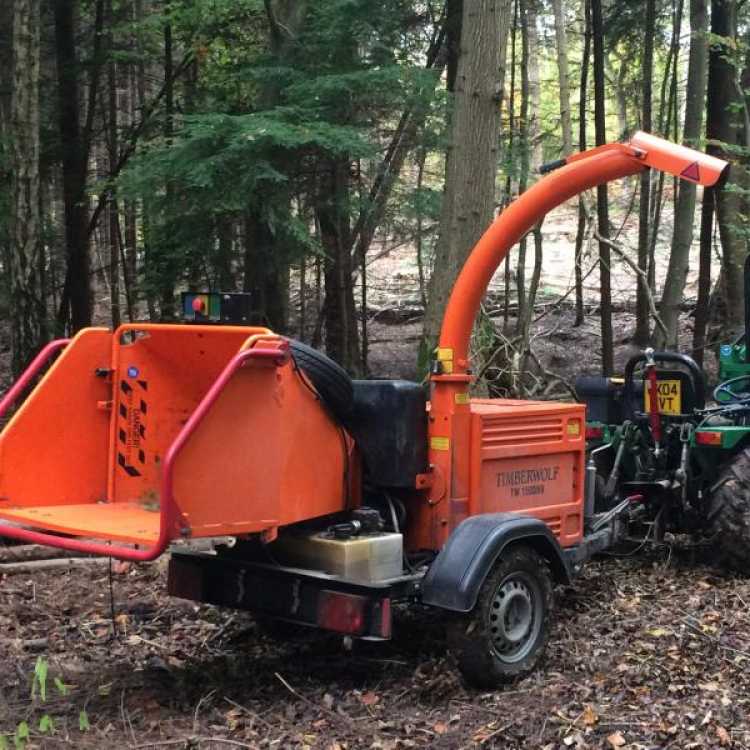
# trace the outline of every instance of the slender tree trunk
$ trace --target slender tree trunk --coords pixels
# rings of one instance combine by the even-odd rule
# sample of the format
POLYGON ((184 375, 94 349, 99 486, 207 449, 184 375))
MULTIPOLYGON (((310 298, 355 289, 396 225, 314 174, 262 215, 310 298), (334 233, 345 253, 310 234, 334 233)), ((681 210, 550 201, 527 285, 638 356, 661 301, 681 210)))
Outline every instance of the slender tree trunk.
MULTIPOLYGON (((642 65, 642 129, 648 132, 652 132, 652 92, 653 70, 653 53, 656 13, 656 0, 646 0, 644 41, 642 65)), ((639 225, 638 238, 638 267, 647 274, 649 267, 649 258, 651 215, 650 201, 652 170, 644 170, 640 176, 639 225)), ((648 298, 650 293, 646 279, 639 275, 637 282, 636 311, 636 322, 633 340, 638 346, 644 346, 650 341, 650 310, 648 298)))
MULTIPOLYGON (((107 0, 108 53, 109 57, 107 68, 108 110, 108 159, 110 176, 114 175, 119 157, 117 83, 117 70, 115 60, 113 35, 112 30, 115 23, 112 0, 107 0)), ((120 324, 121 319, 119 298, 120 284, 119 275, 120 245, 119 214, 116 193, 113 192, 108 205, 109 223, 109 283, 111 295, 110 306, 111 319, 113 328, 117 328, 120 324)))
POLYGON ((251 293, 254 303, 255 323, 267 326, 277 332, 282 333, 287 330, 288 310, 288 265, 285 257, 280 258, 273 231, 262 211, 262 207, 257 203, 245 213, 244 232, 245 251, 244 256, 243 291, 251 293))
POLYGON ((695 315, 693 343, 693 357, 699 366, 703 366, 709 313, 711 285, 711 270, 714 203, 714 188, 704 188, 701 211, 698 293, 695 315))
POLYGON ((718 145, 718 155, 733 162, 728 182, 733 188, 722 187, 714 191, 716 214, 722 249, 722 271, 721 276, 723 287, 721 314, 721 329, 723 334, 733 335, 743 329, 744 319, 743 265, 748 246, 741 233, 740 221, 744 208, 741 190, 747 181, 744 166, 732 155, 732 146, 738 145, 738 96, 736 88, 736 72, 732 59, 736 36, 737 25, 735 0, 713 0, 711 23, 712 44, 709 66, 709 97, 707 119, 708 138, 711 152, 718 145))
MULTIPOLYGON (((160 243, 159 254, 162 258, 158 271, 158 277, 160 312, 161 319, 168 321, 174 319, 176 315, 174 294, 177 275, 171 238, 163 237, 160 243)), ((163 30, 164 78, 165 93, 164 100, 165 107, 164 128, 164 137, 168 144, 172 142, 174 127, 174 84, 173 41, 171 20, 167 18, 163 30)), ((168 180, 165 187, 167 196, 167 205, 172 205, 174 201, 175 189, 174 184, 168 180)), ((165 7, 168 14, 171 10, 171 1, 167 0, 165 7)), ((155 247, 151 250, 155 254, 155 247)))
MULTIPOLYGON (((535 0, 521 0, 522 55, 521 60, 522 82, 521 90, 520 139, 522 151, 519 182, 519 195, 527 189, 530 172, 538 170, 542 158, 541 151, 540 126, 538 116, 540 109, 540 90, 537 31, 537 9, 535 0)), ((518 311, 516 323, 516 333, 522 337, 521 349, 525 349, 532 311, 528 309, 530 304, 533 308, 534 301, 526 291, 526 261, 527 239, 523 238, 519 244, 518 262, 516 276, 518 300, 518 311)))
MULTIPOLYGON (((662 334, 657 344, 661 347, 678 347, 678 327, 680 304, 683 296, 689 265, 689 256, 693 238, 693 224, 695 216, 696 186, 682 179, 679 183, 677 203, 675 211, 673 237, 668 269, 660 305, 660 315, 668 332, 666 340, 662 334)), ((706 0, 691 0, 690 11, 691 37, 686 90, 686 99, 683 140, 686 145, 696 147, 701 134, 707 69, 707 41, 706 34, 708 21, 706 0)))
MULTIPOLYGON (((521 98, 519 124, 519 142, 520 156, 518 186, 519 195, 525 192, 527 188, 530 166, 531 149, 530 98, 530 74, 531 70, 529 49, 530 45, 529 32, 529 0, 519 0, 519 7, 521 34, 521 57, 520 61, 521 77, 521 98)), ((526 307, 526 263, 527 239, 525 235, 519 243, 516 270, 517 311, 515 333, 520 336, 522 321, 526 307)))
MULTIPOLYGON (((512 184, 512 174, 511 161, 514 157, 515 111, 516 85, 516 39, 518 23, 520 0, 514 0, 510 31, 511 61, 510 65, 511 73, 508 109, 508 132, 506 166, 506 176, 504 190, 501 199, 501 207, 505 208, 511 201, 512 184)), ((503 268, 504 280, 503 322, 503 331, 507 332, 509 328, 509 318, 512 274, 511 267, 511 252, 506 255, 503 268)))
MULTIPOLYGON (((579 149, 584 152, 587 148, 587 139, 586 124, 588 116, 587 109, 588 78, 591 42, 591 9, 590 0, 584 0, 584 42, 581 67, 580 82, 579 111, 579 149)), ((584 298, 582 260, 583 245, 586 225, 586 208, 583 195, 578 197, 578 217, 575 247, 575 307, 576 313, 574 326, 581 326, 584 321, 584 298)))
POLYGON ((571 118, 570 85, 566 23, 562 0, 553 0, 553 6, 555 21, 555 31, 557 62, 560 94, 560 118, 562 142, 562 152, 565 157, 572 153, 573 146, 571 118))
MULTIPOLYGON (((67 252, 67 270, 63 297, 64 305, 70 309, 61 310, 60 321, 69 320, 72 331, 90 325, 92 313, 92 300, 90 286, 90 264, 88 230, 88 204, 86 189, 88 172, 86 140, 88 140, 88 125, 82 137, 80 122, 80 105, 75 17, 78 5, 77 0, 58 0, 54 3, 58 85, 58 111, 63 180, 63 194, 65 218, 65 236, 67 252)), ((95 100, 89 102, 89 112, 93 111, 95 100)), ((92 93, 96 96, 95 87, 92 83, 92 93)))
MULTIPOLYGON (((593 60, 595 107, 595 137, 597 146, 606 143, 605 97, 604 84, 604 31, 601 0, 591 0, 593 45, 593 60)), ((609 377, 614 371, 614 358, 612 317, 610 259, 610 247, 604 242, 600 242, 599 247, 601 335, 602 339, 602 374, 609 377)), ((597 186, 597 204, 598 230, 601 237, 608 238, 610 230, 607 185, 597 186)))
POLYGON ((450 129, 451 133, 446 162, 446 182, 440 222, 440 231, 433 274, 430 280, 421 361, 426 362, 437 338, 444 306, 466 257, 493 217, 499 129, 499 114, 497 101, 500 43, 501 4, 500 0, 477 0, 464 3, 461 42, 462 53, 458 63, 454 108, 450 129))
MULTIPOLYGON (((678 119, 677 113, 678 105, 678 69, 683 6, 683 0, 677 0, 673 7, 672 35, 662 89, 662 96, 660 101, 659 132, 665 137, 677 141, 678 119), (668 88, 668 95, 664 98, 668 88)), ((666 173, 659 171, 656 177, 656 188, 651 191, 651 215, 649 231, 648 272, 647 274, 648 286, 654 296, 656 294, 655 271, 655 261, 656 247, 664 199, 664 188, 666 173)), ((672 177, 674 190, 676 195, 678 178, 672 177)))
POLYGON ((316 205, 316 211, 321 233, 321 242, 327 258, 324 270, 325 295, 326 299, 324 311, 327 353, 349 371, 359 374, 361 362, 357 321, 352 282, 351 234, 349 196, 349 159, 345 155, 323 162, 327 168, 320 180, 316 205))
POLYGON ((11 136, 11 246, 8 261, 8 274, 10 278, 12 367, 17 376, 42 342, 46 309, 41 295, 40 258, 42 251, 39 203, 40 198, 39 160, 40 156, 39 119, 40 0, 14 0, 12 21, 13 37, 12 89, 10 110, 11 136))

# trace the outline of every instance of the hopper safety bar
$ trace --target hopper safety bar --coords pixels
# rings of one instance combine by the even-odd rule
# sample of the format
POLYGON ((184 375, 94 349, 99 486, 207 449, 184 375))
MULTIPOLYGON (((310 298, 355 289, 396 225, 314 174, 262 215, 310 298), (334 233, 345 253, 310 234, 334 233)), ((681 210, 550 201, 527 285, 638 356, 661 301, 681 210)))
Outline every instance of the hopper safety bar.
MULTIPOLYGON (((198 427, 237 370, 252 360, 271 360, 277 367, 285 364, 291 356, 287 343, 283 348, 254 347, 241 349, 227 364, 205 394, 171 444, 165 455, 161 485, 160 528, 158 539, 152 546, 140 549, 135 547, 124 546, 67 537, 53 533, 41 532, 6 524, 0 524, 0 536, 6 537, 30 543, 50 546, 76 552, 139 562, 150 562, 163 554, 171 541, 179 535, 178 520, 178 509, 174 497, 173 480, 174 466, 179 453, 198 427)), ((14 385, 0 402, 0 418, 8 410, 56 352, 61 350, 69 343, 69 339, 58 339, 45 346, 14 385)))

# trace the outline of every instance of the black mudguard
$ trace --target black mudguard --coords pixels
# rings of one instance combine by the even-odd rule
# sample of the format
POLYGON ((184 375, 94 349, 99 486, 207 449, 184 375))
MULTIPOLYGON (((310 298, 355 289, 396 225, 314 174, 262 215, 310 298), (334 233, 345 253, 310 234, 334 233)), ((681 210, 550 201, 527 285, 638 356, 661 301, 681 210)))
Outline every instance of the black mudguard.
POLYGON ((475 606, 481 586, 495 562, 509 544, 521 542, 530 546, 549 562, 556 583, 570 583, 571 575, 562 549, 548 526, 541 519, 510 513, 477 514, 466 519, 455 529, 427 572, 422 587, 422 600, 424 604, 458 612, 469 612, 475 606))

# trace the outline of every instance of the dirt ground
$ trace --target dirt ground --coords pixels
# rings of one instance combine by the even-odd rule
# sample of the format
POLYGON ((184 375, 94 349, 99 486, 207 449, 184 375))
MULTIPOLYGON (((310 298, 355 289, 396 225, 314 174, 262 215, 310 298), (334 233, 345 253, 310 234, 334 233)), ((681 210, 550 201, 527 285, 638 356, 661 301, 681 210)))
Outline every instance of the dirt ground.
POLYGON ((34 732, 32 747, 115 748, 372 748, 624 748, 741 748, 750 746, 750 582, 721 575, 669 547, 628 558, 603 558, 591 564, 573 588, 556 592, 557 614, 544 666, 530 678, 492 694, 469 690, 462 684, 446 651, 440 620, 431 612, 399 612, 391 643, 358 643, 348 652, 337 637, 282 646, 260 633, 249 616, 168 598, 164 593, 163 569, 156 565, 114 570, 114 628, 112 619, 107 568, 6 576, 0 583, 0 730, 10 734, 21 719, 35 728, 44 712, 54 718, 55 734, 47 739, 34 732), (49 660, 49 681, 58 676, 71 690, 64 698, 50 686, 46 705, 29 697, 35 661, 41 653, 49 660), (91 729, 79 731, 79 711, 86 710, 91 729))

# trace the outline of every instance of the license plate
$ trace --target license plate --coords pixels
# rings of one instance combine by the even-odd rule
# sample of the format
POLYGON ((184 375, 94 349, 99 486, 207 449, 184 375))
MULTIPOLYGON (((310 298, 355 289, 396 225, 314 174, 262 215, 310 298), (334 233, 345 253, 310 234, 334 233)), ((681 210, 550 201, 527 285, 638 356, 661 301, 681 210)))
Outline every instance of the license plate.
MULTIPOLYGON (((681 414, 681 380, 658 380, 658 408, 660 414, 670 416, 677 416, 681 414)), ((644 412, 650 412, 650 401, 649 384, 647 380, 644 380, 644 412)))

